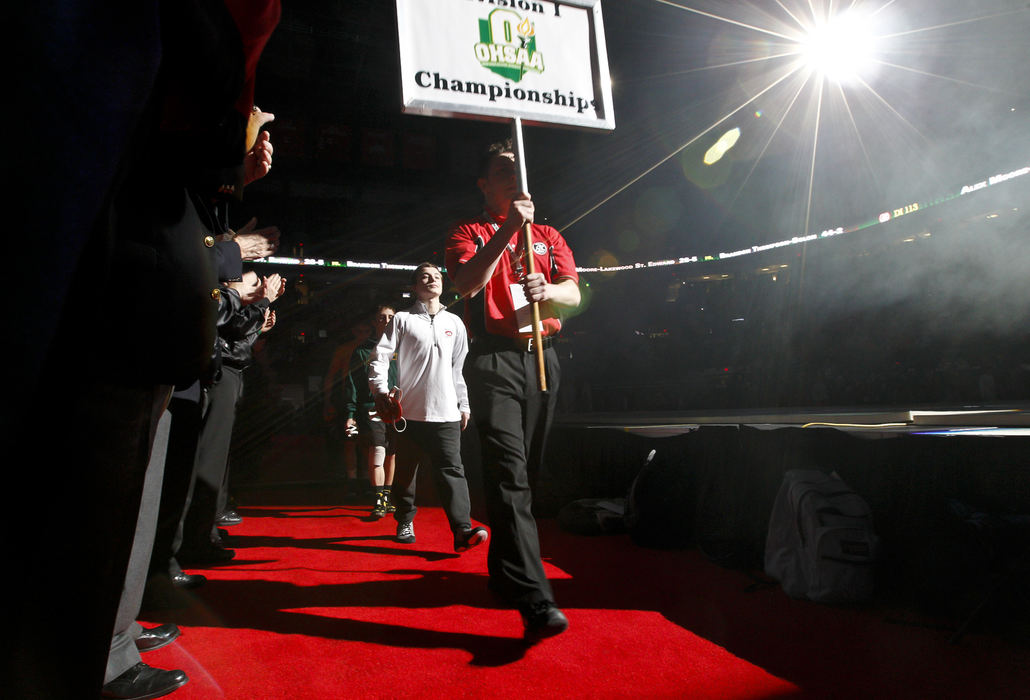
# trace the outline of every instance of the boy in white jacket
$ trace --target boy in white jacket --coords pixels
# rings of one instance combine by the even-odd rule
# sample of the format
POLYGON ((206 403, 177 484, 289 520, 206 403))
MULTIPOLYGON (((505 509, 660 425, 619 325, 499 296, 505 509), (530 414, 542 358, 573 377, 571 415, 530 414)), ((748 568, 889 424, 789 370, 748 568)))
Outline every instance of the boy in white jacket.
POLYGON ((461 552, 487 541, 487 529, 471 525, 469 492, 460 453, 460 434, 467 426, 470 414, 467 390, 461 371, 469 348, 463 320, 446 310, 440 301, 443 286, 441 269, 431 263, 422 263, 415 271, 413 288, 417 301, 409 310, 397 312, 379 342, 369 369, 369 384, 380 416, 394 414, 400 404, 406 425, 400 435, 393 489, 398 543, 414 543, 415 487, 420 451, 432 462, 434 480, 453 534, 455 551, 461 552), (397 352, 397 387, 390 389, 388 380, 389 362, 397 352))

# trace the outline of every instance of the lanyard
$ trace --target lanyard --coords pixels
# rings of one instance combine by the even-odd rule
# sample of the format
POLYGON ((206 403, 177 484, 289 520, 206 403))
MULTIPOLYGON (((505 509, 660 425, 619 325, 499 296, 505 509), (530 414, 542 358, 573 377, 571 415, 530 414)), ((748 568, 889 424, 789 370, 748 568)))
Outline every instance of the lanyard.
MULTIPOLYGON (((515 276, 517 280, 521 280, 525 275, 523 260, 525 254, 525 250, 520 251, 509 242, 506 246, 509 256, 509 260, 515 276)), ((500 226, 488 212, 484 210, 484 214, 488 220, 493 229, 495 235, 500 228, 500 226)))

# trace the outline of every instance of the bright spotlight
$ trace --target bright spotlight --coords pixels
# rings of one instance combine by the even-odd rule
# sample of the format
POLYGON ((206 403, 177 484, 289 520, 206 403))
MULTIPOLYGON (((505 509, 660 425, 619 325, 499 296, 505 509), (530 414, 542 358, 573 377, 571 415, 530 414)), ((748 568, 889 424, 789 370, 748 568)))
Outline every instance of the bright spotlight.
POLYGON ((869 18, 848 12, 836 16, 823 23, 815 25, 801 41, 801 53, 808 66, 823 76, 837 82, 844 82, 854 78, 872 63, 875 46, 875 38, 869 26, 869 18))

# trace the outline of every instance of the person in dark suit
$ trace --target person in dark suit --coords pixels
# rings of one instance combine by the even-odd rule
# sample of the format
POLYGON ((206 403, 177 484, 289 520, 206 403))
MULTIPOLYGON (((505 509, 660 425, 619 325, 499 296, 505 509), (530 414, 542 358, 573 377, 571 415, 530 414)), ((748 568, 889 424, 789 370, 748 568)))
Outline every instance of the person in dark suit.
MULTIPOLYGON (((20 5, 11 12, 21 66, 12 80, 20 128, 7 153, 9 218, 24 235, 25 249, 11 280, 18 289, 39 291, 17 305, 9 320, 24 339, 4 383, 17 402, 7 402, 3 446, 7 454, 31 455, 32 464, 9 475, 10 493, 46 502, 47 517, 36 519, 32 533, 10 538, 9 549, 20 573, 18 602, 5 616, 5 632, 14 642, 1 670, 5 692, 13 697, 86 698, 100 695, 131 554, 151 455, 171 387, 201 374, 209 360, 215 310, 210 294, 216 283, 204 238, 209 231, 187 189, 198 168, 240 162, 244 149, 212 149, 211 143, 232 143, 223 129, 245 90, 249 60, 259 56, 263 41, 245 43, 227 3, 146 3, 112 6, 75 0, 20 5)), ((122 697, 141 697, 167 685, 156 668, 117 692, 122 697)), ((16 534, 26 523, 22 512, 4 530, 16 534)), ((275 0, 265 26, 269 34, 279 15, 275 0)))
POLYGON ((232 301, 231 313, 218 324, 218 340, 221 368, 219 378, 211 386, 207 394, 207 404, 194 456, 196 475, 192 500, 183 525, 183 541, 180 553, 182 561, 187 564, 202 565, 230 561, 234 553, 216 542, 219 510, 218 495, 225 481, 236 408, 243 391, 243 371, 251 364, 253 344, 261 333, 271 329, 276 320, 269 306, 285 292, 286 280, 275 274, 263 279, 252 271, 247 271, 240 282, 226 284, 223 294, 232 301))
MULTIPOLYGON (((203 575, 186 573, 177 559, 182 544, 184 521, 190 505, 196 479, 195 456, 203 418, 202 407, 203 395, 212 383, 219 361, 216 344, 213 349, 213 367, 207 376, 173 392, 168 408, 171 418, 165 467, 156 532, 149 567, 144 603, 147 608, 165 608, 179 603, 176 591, 196 588, 207 580, 203 575)), ((277 227, 255 228, 256 220, 252 219, 229 239, 215 241, 212 247, 215 257, 219 282, 224 283, 243 280, 243 261, 267 257, 277 250, 280 233, 277 227)), ((258 140, 248 153, 247 161, 254 159, 263 165, 252 172, 253 178, 262 177, 271 170, 271 143, 267 138, 258 140)), ((231 298, 219 296, 219 319, 231 317, 231 298)))

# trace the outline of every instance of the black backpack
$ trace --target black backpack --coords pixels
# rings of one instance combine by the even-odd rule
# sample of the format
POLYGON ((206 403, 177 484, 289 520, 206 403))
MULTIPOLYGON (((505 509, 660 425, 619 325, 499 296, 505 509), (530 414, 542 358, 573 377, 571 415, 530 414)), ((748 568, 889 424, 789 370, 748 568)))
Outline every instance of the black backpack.
POLYGON ((765 551, 765 573, 778 580, 788 596, 830 603, 850 603, 867 601, 873 596, 874 566, 878 557, 879 539, 873 530, 871 512, 867 503, 840 478, 819 471, 794 469, 786 473, 772 510, 765 551))
POLYGON ((677 462, 656 456, 656 451, 651 449, 643 466, 631 485, 626 501, 625 523, 634 542, 640 546, 660 548, 684 548, 691 544, 693 529, 694 489, 691 475, 677 462))

